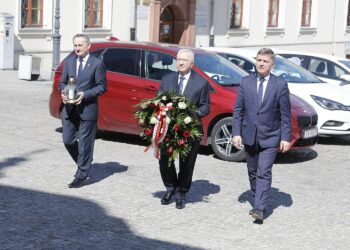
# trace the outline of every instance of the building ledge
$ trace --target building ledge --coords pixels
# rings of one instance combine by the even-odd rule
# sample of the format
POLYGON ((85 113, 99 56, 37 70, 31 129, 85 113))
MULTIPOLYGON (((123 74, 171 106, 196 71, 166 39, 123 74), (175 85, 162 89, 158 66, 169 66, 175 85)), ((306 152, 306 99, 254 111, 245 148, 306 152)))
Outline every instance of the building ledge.
POLYGON ((285 29, 283 28, 268 27, 266 30, 266 35, 277 35, 284 36, 285 34, 285 29))
POLYGON ((299 34, 302 35, 311 35, 315 36, 317 33, 317 28, 311 27, 301 27, 299 31, 299 34))
POLYGON ((232 29, 228 30, 227 35, 230 36, 243 36, 247 38, 249 35, 249 29, 244 29, 245 28, 241 29, 232 29))

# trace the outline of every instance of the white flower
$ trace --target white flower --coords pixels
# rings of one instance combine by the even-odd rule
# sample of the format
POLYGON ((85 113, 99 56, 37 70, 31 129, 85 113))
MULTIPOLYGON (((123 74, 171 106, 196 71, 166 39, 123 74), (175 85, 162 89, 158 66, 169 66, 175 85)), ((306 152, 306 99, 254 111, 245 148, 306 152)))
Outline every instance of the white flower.
POLYGON ((148 104, 144 102, 145 103, 141 103, 140 105, 142 109, 146 109, 148 105, 148 104))
POLYGON ((184 102, 179 102, 178 105, 179 108, 182 109, 186 109, 187 106, 186 105, 184 102))
POLYGON ((166 123, 168 123, 169 124, 171 120, 167 115, 166 119, 166 123))
POLYGON ((184 123, 187 124, 191 122, 192 121, 191 117, 187 116, 184 120, 184 123))
POLYGON ((161 100, 162 99, 164 101, 168 100, 167 99, 167 97, 166 96, 162 96, 161 100))
POLYGON ((139 124, 144 124, 144 120, 143 119, 139 119, 139 124))
POLYGON ((150 121, 151 124, 155 124, 157 122, 157 118, 153 116, 152 116, 150 120, 150 121))

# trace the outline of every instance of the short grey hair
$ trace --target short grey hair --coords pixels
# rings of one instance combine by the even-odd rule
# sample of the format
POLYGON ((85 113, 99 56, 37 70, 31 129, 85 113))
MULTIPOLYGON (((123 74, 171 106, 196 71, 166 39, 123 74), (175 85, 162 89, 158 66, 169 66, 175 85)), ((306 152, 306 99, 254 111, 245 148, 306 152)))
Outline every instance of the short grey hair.
POLYGON ((268 48, 264 48, 260 49, 257 53, 257 57, 259 55, 268 55, 273 59, 271 60, 275 61, 275 56, 276 58, 275 54, 272 49, 268 48))
POLYGON ((88 45, 89 43, 90 45, 90 40, 89 36, 88 36, 85 34, 81 34, 77 33, 79 34, 74 35, 73 39, 73 43, 75 39, 78 38, 84 38, 84 39, 88 45))
POLYGON ((190 49, 180 49, 177 54, 177 55, 181 54, 186 53, 190 55, 190 59, 193 64, 194 62, 194 56, 195 56, 193 51, 190 49))

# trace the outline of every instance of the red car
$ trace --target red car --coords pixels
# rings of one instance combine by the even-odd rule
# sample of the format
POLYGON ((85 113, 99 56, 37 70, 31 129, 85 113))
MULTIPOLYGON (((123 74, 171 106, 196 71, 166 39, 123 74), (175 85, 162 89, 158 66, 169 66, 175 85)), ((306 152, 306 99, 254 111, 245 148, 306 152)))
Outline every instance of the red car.
MULTIPOLYGON (((90 54, 103 58, 107 71, 107 83, 108 91, 99 98, 99 113, 98 126, 100 130, 112 131, 130 134, 139 134, 138 122, 135 117, 135 107, 142 99, 154 97, 157 93, 162 75, 176 70, 176 55, 178 50, 183 47, 167 44, 142 43, 111 41, 106 42, 91 43, 90 54)), ((235 149, 231 142, 231 133, 232 113, 240 80, 248 74, 216 54, 199 49, 193 49, 195 56, 194 70, 209 82, 211 94, 211 110, 208 116, 203 119, 204 136, 201 145, 210 145, 218 158, 229 161, 242 161, 245 157, 244 151, 235 149)), ((292 111, 292 145, 294 149, 315 145, 318 136, 308 134, 308 129, 317 125, 317 115, 314 109, 301 99, 291 95, 292 111)), ((62 103, 58 86, 63 66, 61 62, 55 73, 53 87, 50 99, 50 114, 59 119, 62 108, 62 103)))

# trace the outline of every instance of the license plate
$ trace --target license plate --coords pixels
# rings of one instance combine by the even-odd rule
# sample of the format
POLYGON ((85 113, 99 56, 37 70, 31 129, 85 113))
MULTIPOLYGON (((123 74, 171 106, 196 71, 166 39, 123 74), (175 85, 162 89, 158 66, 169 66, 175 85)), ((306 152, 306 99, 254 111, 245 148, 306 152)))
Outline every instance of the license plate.
POLYGON ((302 132, 302 138, 304 139, 313 138, 311 137, 316 137, 318 135, 318 131, 317 127, 312 127, 314 128, 303 129, 302 132))

